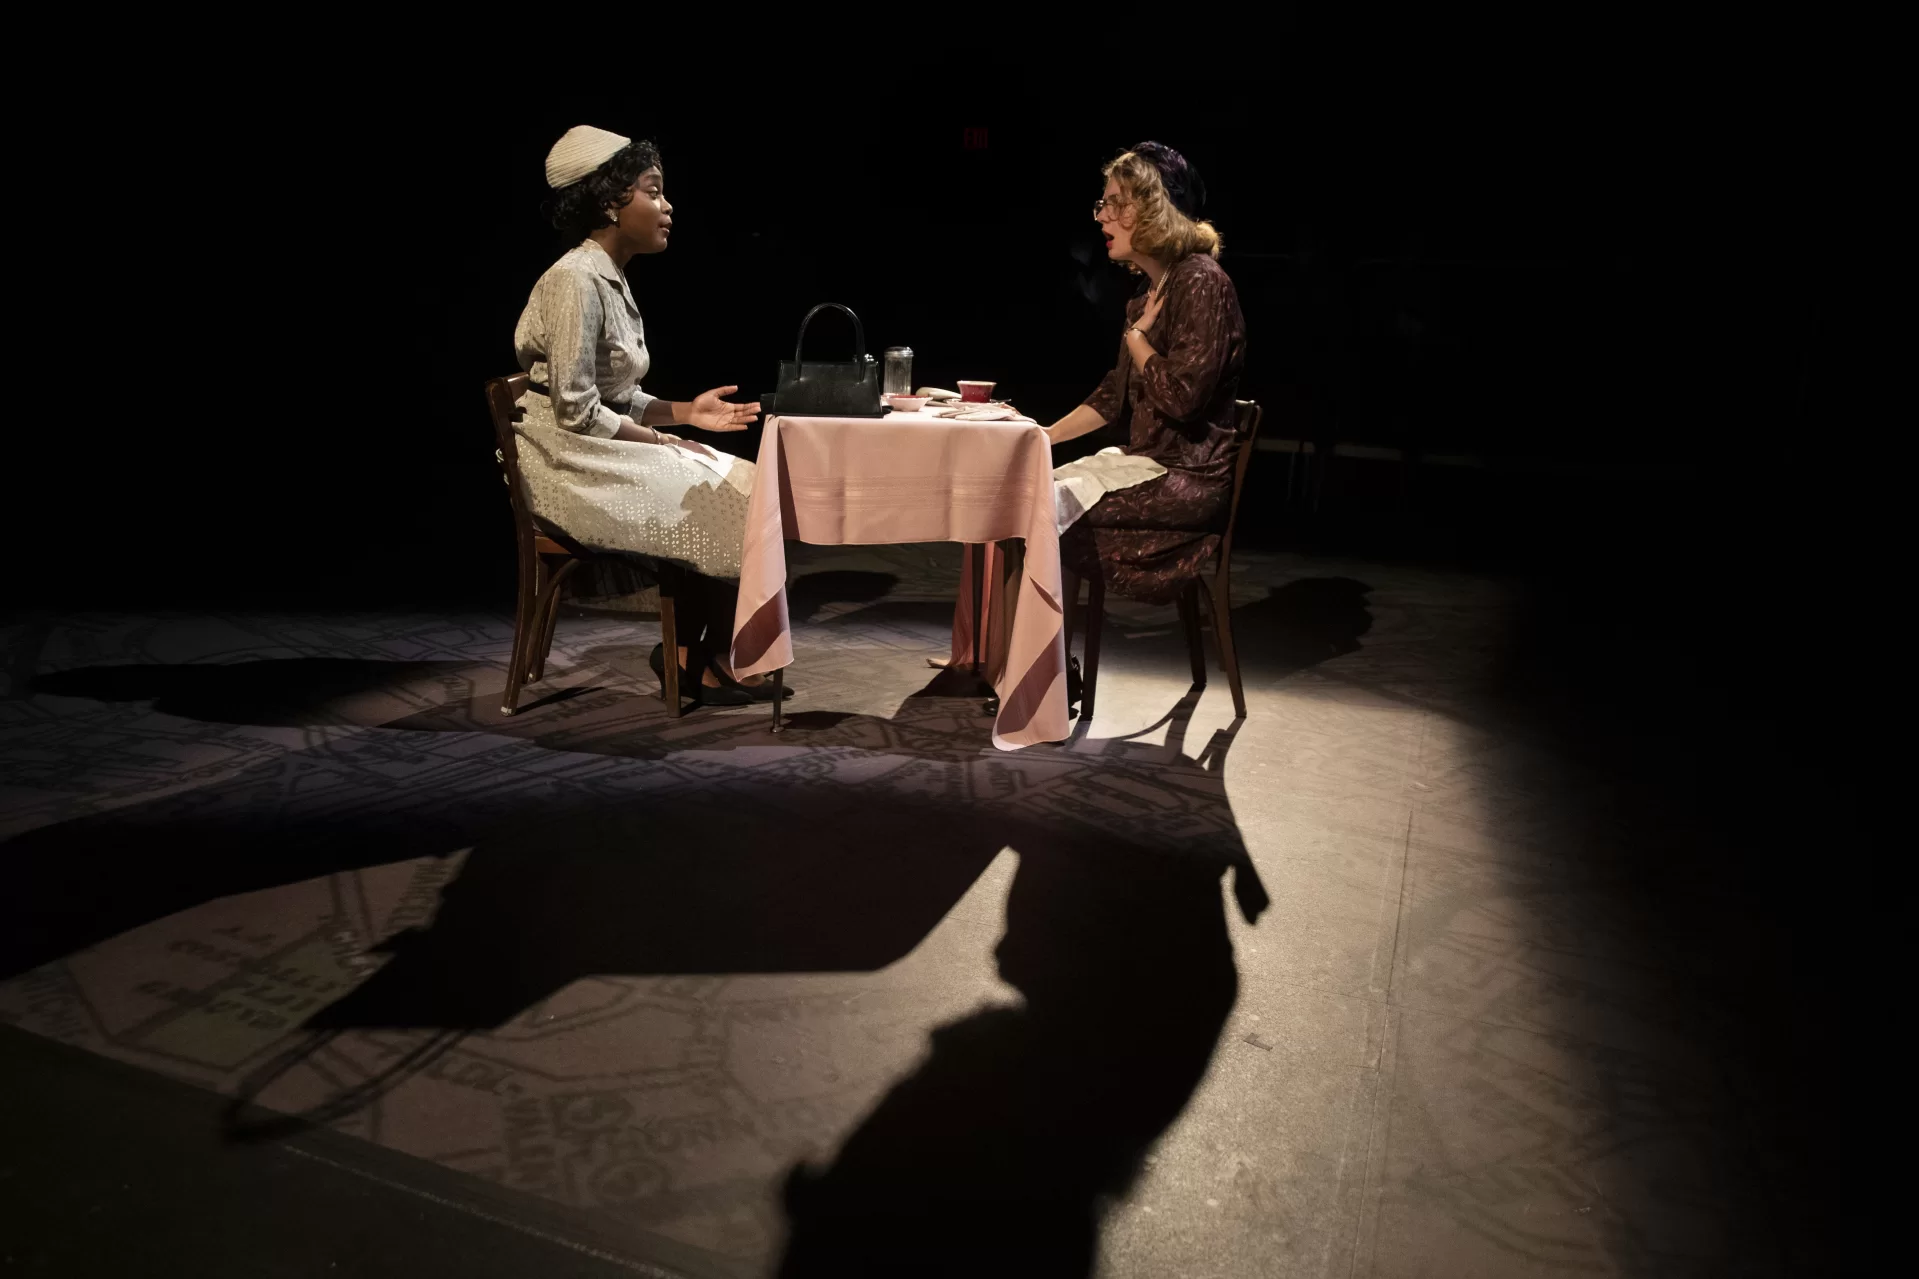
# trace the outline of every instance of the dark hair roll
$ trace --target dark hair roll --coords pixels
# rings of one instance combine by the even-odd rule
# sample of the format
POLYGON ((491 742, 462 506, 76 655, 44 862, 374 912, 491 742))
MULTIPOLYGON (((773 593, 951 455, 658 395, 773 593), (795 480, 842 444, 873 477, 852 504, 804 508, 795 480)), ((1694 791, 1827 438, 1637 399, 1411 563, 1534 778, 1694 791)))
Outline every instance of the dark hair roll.
POLYGON ((1154 141, 1144 141, 1132 148, 1133 152, 1150 162, 1159 172, 1167 195, 1175 207, 1193 221, 1202 220, 1205 216, 1207 193, 1205 185, 1196 168, 1176 149, 1154 141))

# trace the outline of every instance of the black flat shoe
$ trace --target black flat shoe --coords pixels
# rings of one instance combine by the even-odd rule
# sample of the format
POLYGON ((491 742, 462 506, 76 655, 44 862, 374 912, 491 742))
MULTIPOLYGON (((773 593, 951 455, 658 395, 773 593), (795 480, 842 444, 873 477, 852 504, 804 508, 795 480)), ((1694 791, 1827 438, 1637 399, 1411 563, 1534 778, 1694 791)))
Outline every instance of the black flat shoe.
MULTIPOLYGON (((681 668, 679 672, 679 690, 682 697, 704 706, 741 706, 753 704, 754 699, 748 690, 736 684, 729 685, 723 682, 719 687, 705 685, 702 681, 681 668)), ((656 675, 664 681, 665 663, 663 643, 656 645, 649 657, 649 665, 656 675)))

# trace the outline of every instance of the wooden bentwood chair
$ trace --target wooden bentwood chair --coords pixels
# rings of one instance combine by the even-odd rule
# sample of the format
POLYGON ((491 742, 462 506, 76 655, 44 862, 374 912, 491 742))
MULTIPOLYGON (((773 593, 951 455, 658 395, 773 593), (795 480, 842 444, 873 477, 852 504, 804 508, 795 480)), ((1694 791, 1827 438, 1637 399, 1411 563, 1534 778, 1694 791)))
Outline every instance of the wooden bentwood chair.
MULTIPOLYGON (((512 656, 501 709, 504 715, 514 715, 523 683, 541 681, 553 642, 562 584, 581 564, 599 554, 575 544, 562 533, 536 520, 528 504, 518 462, 515 425, 523 413, 516 402, 526 393, 528 379, 523 373, 487 381, 484 389, 496 436, 495 458, 509 492, 518 553, 518 580, 512 656)), ((678 685, 677 639, 674 598, 681 574, 669 563, 648 562, 658 577, 662 642, 666 651, 662 695, 672 716, 684 713, 678 685)))
MULTIPOLYGON (((1194 688, 1203 688, 1208 680, 1201 630, 1201 596, 1205 597, 1210 609, 1221 665, 1229 681, 1236 719, 1247 715, 1231 624, 1230 559, 1236 518, 1263 414, 1257 403, 1236 400, 1235 430, 1239 441, 1228 520, 1212 573, 1195 576, 1182 590, 1177 603, 1187 642, 1194 688)), ((1079 722, 1090 722, 1094 713, 1104 609, 1105 583, 1097 574, 1087 579, 1085 658, 1079 722)), ((1070 654, 1076 615, 1080 609, 1078 576, 1069 573, 1064 584, 1067 607, 1065 643, 1070 654)))

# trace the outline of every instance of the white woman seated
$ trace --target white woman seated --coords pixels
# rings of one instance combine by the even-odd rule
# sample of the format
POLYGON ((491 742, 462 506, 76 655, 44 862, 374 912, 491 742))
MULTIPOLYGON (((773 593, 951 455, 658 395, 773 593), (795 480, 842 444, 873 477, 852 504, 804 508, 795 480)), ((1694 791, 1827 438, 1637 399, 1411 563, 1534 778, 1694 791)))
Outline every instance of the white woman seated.
MULTIPOLYGON (((632 258, 666 250, 674 219, 655 145, 583 125, 566 132, 546 158, 551 220, 572 246, 536 283, 515 331, 516 353, 530 383, 518 432, 521 467, 533 513, 585 547, 671 562, 694 573, 676 601, 682 687, 707 704, 736 705, 773 696, 773 684, 756 676, 741 684, 726 667, 746 512, 755 472, 752 463, 667 432, 676 423, 715 432, 744 431, 759 414, 759 404, 726 402, 737 386, 716 387, 682 403, 648 395, 639 384, 651 367, 643 321, 624 270, 632 258)), ((663 646, 650 658, 655 672, 664 674, 663 646)))
POLYGON ((1055 445, 1117 422, 1125 432, 1124 456, 1105 469, 1090 467, 1092 504, 1062 534, 1060 548, 1065 567, 1084 576, 1099 574, 1107 586, 1125 597, 1156 603, 1172 602, 1216 552, 1228 517, 1237 449, 1235 402, 1245 349, 1245 328, 1234 285, 1217 262, 1221 236, 1203 217, 1206 190, 1195 168, 1173 148, 1145 141, 1105 166, 1106 185, 1094 213, 1107 242, 1107 256, 1142 277, 1140 291, 1131 299, 1115 365, 1085 402, 1047 429, 1055 445))

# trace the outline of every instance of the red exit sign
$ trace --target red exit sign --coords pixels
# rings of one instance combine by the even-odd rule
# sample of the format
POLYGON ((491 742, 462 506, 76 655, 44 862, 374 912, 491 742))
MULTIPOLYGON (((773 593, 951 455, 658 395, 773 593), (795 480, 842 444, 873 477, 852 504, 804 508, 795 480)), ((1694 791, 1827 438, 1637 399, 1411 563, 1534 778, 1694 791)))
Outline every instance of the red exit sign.
POLYGON ((984 127, 969 127, 962 130, 962 147, 966 150, 984 150, 988 148, 988 130, 984 127))

